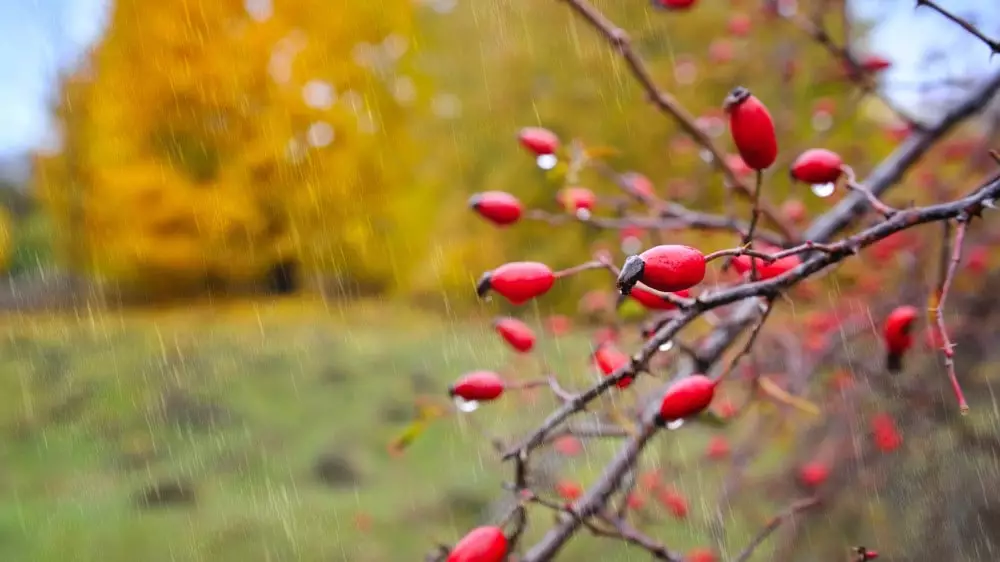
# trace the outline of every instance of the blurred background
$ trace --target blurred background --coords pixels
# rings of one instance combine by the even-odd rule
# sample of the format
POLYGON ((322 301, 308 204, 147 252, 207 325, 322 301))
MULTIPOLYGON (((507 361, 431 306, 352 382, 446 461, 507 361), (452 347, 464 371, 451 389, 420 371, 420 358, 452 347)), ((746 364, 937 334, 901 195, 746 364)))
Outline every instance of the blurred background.
MULTIPOLYGON (((511 355, 492 334, 491 317, 513 313, 540 329, 542 362, 581 385, 595 377, 589 359, 594 319, 605 321, 611 283, 601 274, 576 276, 525 308, 475 299, 478 275, 510 260, 539 260, 559 269, 579 264, 601 248, 622 258, 631 238, 649 246, 651 234, 529 221, 502 230, 479 218, 465 204, 474 192, 506 190, 531 208, 562 213, 555 196, 564 179, 517 144, 520 127, 543 126, 604 156, 617 170, 643 173, 662 197, 699 210, 721 212, 730 206, 705 154, 648 104, 621 60, 560 2, 536 0, 196 0, 0 0, 0 263, 7 282, 0 284, 4 337, 0 342, 0 559, 15 561, 417 560, 437 542, 451 542, 493 513, 505 472, 481 432, 511 435, 525 430, 553 406, 544 396, 527 399, 532 420, 511 406, 429 422, 421 414, 458 374, 478 367, 529 372, 538 364, 511 355), (403 437, 406 451, 386 448, 403 437)), ((767 196, 800 224, 828 209, 842 194, 824 197, 791 183, 783 170, 801 150, 819 145, 838 151, 862 178, 907 136, 894 108, 929 124, 1000 67, 988 48, 939 15, 901 0, 702 0, 687 13, 664 12, 647 1, 595 0, 631 37, 659 83, 676 95, 720 145, 731 151, 720 107, 728 90, 745 84, 773 110, 781 141, 778 169, 767 177, 767 196), (885 63, 869 93, 849 80, 843 65, 794 24, 795 16, 816 14, 862 58, 881 57, 885 63)), ((997 482, 998 416, 988 375, 969 383, 983 449, 973 453, 948 428, 917 419, 905 455, 877 474, 909 474, 877 481, 815 521, 814 534, 799 535, 800 561, 829 560, 858 536, 904 560, 996 560, 1000 549, 1000 511, 988 490, 997 482)), ((808 312, 843 307, 878 318, 886 306, 931 286, 935 261, 914 241, 912 259, 862 258, 819 283, 780 319, 792 335, 808 312)), ((997 148, 1000 102, 995 101, 910 171, 889 203, 930 202, 968 190, 992 168, 983 145, 997 148)), ((993 231, 974 231, 983 278, 961 283, 956 315, 961 350, 976 348, 967 369, 989 372, 996 340, 990 295, 997 256, 993 231)), ((681 550, 709 541, 718 474, 707 470, 681 481, 693 514, 684 524, 656 522, 659 536, 681 550)), ((551 459, 553 480, 569 472, 582 483, 597 473, 614 444, 588 443, 582 460, 551 459)), ((943 4, 1000 37, 1000 14, 993 0, 954 0, 943 4)), ((665 466, 696 464, 708 435, 695 432, 657 453, 665 466)), ((640 552, 577 540, 565 560, 640 560, 640 552)), ((607 217, 628 211, 615 184, 595 173, 580 180, 598 195, 607 217)), ((768 511, 734 509, 727 541, 742 545, 768 511)), ((707 251, 735 245, 732 234, 670 233, 707 251)), ((794 430, 765 469, 801 452, 794 430)), ((941 380, 932 349, 913 367, 941 380)), ((614 316, 619 324, 638 320, 644 312, 631 302, 614 316)), ((854 352, 878 356, 872 327, 854 352)), ((907 403, 892 389, 884 398, 904 411, 907 403)))

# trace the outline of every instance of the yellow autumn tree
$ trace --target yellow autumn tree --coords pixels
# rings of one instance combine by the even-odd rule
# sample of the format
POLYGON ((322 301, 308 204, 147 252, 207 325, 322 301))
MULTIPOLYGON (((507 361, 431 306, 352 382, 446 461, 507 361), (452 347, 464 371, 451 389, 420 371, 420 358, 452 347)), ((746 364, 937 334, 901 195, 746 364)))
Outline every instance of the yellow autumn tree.
POLYGON ((294 262, 306 270, 327 271, 379 289, 401 279, 423 249, 412 221, 428 219, 412 212, 416 197, 428 197, 405 176, 413 146, 406 141, 407 107, 420 102, 421 88, 408 69, 412 10, 410 0, 341 3, 324 0, 167 0, 151 3, 115 2, 107 33, 83 66, 66 80, 57 113, 64 132, 61 153, 36 159, 36 188, 60 231, 68 234, 60 246, 69 263, 100 278, 156 290, 201 286, 207 279, 236 284, 255 281, 279 264, 294 262))

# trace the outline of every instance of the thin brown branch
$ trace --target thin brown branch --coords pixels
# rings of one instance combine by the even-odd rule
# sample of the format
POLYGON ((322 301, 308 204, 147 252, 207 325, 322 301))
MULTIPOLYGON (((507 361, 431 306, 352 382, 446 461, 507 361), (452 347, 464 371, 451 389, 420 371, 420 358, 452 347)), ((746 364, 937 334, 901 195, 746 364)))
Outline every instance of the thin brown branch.
POLYGON ((1000 53, 1000 41, 991 38, 982 33, 979 29, 966 20, 952 13, 941 6, 935 0, 916 0, 916 7, 926 6, 934 10, 946 18, 960 26, 966 31, 981 41, 991 50, 992 54, 996 54, 1000 53))
POLYGON ((784 523, 789 520, 794 518, 797 514, 818 504, 820 500, 816 497, 810 497, 795 501, 785 509, 774 517, 757 533, 746 547, 734 558, 732 562, 747 562, 759 546, 776 530, 784 523))
POLYGON ((951 256, 946 258, 946 266, 929 308, 929 312, 936 326, 936 330, 940 340, 940 345, 949 381, 959 405, 960 412, 964 414, 968 412, 969 408, 957 376, 954 363, 954 346, 950 339, 944 319, 943 311, 950 288, 958 266, 961 260, 965 236, 969 219, 968 215, 960 215, 957 219, 953 242, 949 251, 946 229, 946 236, 942 246, 942 256, 951 256))
MULTIPOLYGON (((705 131, 698 127, 694 118, 679 102, 676 98, 656 84, 645 63, 632 47, 629 35, 586 0, 561 0, 599 32, 622 57, 633 75, 645 91, 648 97, 660 111, 668 115, 698 144, 712 155, 712 162, 723 174, 728 184, 744 197, 752 199, 752 191, 727 163, 723 153, 715 144, 705 131)), ((798 233, 789 225, 773 207, 767 204, 761 204, 761 211, 776 227, 785 238, 791 240, 799 240, 798 233)))

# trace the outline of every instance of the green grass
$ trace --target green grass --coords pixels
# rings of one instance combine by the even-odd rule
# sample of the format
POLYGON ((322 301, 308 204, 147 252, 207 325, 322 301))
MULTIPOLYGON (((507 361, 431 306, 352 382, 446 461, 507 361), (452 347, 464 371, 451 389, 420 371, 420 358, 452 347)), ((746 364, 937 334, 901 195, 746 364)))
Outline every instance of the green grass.
MULTIPOLYGON (((488 516, 485 508, 502 495, 500 484, 508 475, 480 431, 509 435, 542 418, 554 405, 545 394, 534 405, 513 398, 485 406, 467 419, 438 419, 400 458, 388 455, 387 444, 406 424, 417 395, 442 396, 447 383, 466 370, 510 366, 511 356, 484 320, 477 322, 439 320, 385 305, 325 309, 320 302, 196 307, 183 311, 83 314, 73 318, 10 317, 2 324, 7 336, 0 343, 0 490, 0 559, 23 562, 242 561, 417 561, 437 541, 449 542, 488 516), (142 509, 135 496, 154 483, 180 481, 193 489, 194 501, 142 509), (320 481, 313 468, 322 455, 337 457, 354 475, 336 486, 320 481), (371 518, 369 529, 358 528, 358 517, 371 518)), ((589 343, 582 334, 542 342, 541 354, 567 386, 582 385, 589 343)), ((563 559, 625 561, 644 556, 621 545, 575 540, 563 559)), ((566 474, 587 483, 599 470, 615 444, 593 444, 566 474)), ((679 549, 704 542, 698 525, 665 523, 654 526, 654 533, 679 549)), ((683 484, 696 520, 713 486, 711 472, 698 473, 683 484)), ((678 461, 698 454, 672 441, 661 449, 678 461)), ((552 516, 538 512, 531 538, 545 530, 552 516)), ((525 359, 514 363, 520 376, 530 378, 534 363, 525 359)), ((690 432, 701 448, 705 434, 690 432)))

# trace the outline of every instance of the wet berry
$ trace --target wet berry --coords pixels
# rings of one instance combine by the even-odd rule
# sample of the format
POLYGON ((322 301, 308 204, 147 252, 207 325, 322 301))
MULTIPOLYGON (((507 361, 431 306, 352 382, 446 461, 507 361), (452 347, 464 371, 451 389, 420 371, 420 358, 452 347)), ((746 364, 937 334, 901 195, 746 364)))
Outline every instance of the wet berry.
POLYGON ((905 352, 911 348, 913 343, 912 329, 915 321, 919 315, 919 311, 913 306, 906 305, 895 308, 887 317, 883 327, 883 338, 888 352, 887 367, 890 372, 899 372, 902 367, 902 358, 905 352))
POLYGON ((494 327, 498 334, 515 350, 522 353, 526 353, 532 350, 536 339, 533 331, 523 322, 517 319, 516 318, 499 318, 494 321, 494 327))
POLYGON ((664 422, 669 422, 689 417, 697 414, 708 408, 714 396, 716 383, 704 375, 696 374, 681 379, 671 385, 664 395, 659 410, 659 421, 664 422))
POLYGON ((836 182, 843 173, 843 162, 840 156, 833 152, 826 149, 809 149, 801 154, 791 165, 790 174, 794 180, 811 184, 823 184, 836 182))
POLYGON ((726 98, 724 107, 729 116, 731 134, 739 153, 748 166, 759 171, 770 167, 775 161, 778 150, 774 125, 771 115, 765 106, 744 87, 736 87, 726 98))
POLYGON ((494 400, 501 396, 505 389, 505 382, 497 373, 490 371, 474 371, 460 377, 449 389, 449 394, 467 401, 489 401, 494 400))
POLYGON ((519 142, 523 147, 537 155, 546 155, 555 153, 559 146, 559 139, 554 133, 546 129, 537 127, 526 127, 521 130, 518 137, 519 142))
POLYGON ((499 226, 505 226, 517 222, 521 217, 523 210, 522 205, 518 199, 509 193, 498 191, 489 191, 472 195, 468 201, 468 206, 486 219, 499 226))
POLYGON ((547 265, 536 262, 512 262, 503 265, 490 272, 486 272, 477 283, 477 294, 482 298, 492 289, 504 297, 513 304, 518 305, 545 293, 553 286, 555 278, 554 273, 547 265))
POLYGON ((622 294, 628 295, 632 288, 640 281, 651 288, 665 292, 676 292, 689 289, 702 281, 705 275, 706 265, 704 254, 695 248, 681 245, 660 245, 647 250, 637 256, 630 256, 625 262, 618 278, 617 285, 622 294))
POLYGON ((508 541, 502 530, 498 527, 490 526, 483 526, 473 530, 463 537, 451 550, 445 562, 503 562, 507 554, 508 541))

